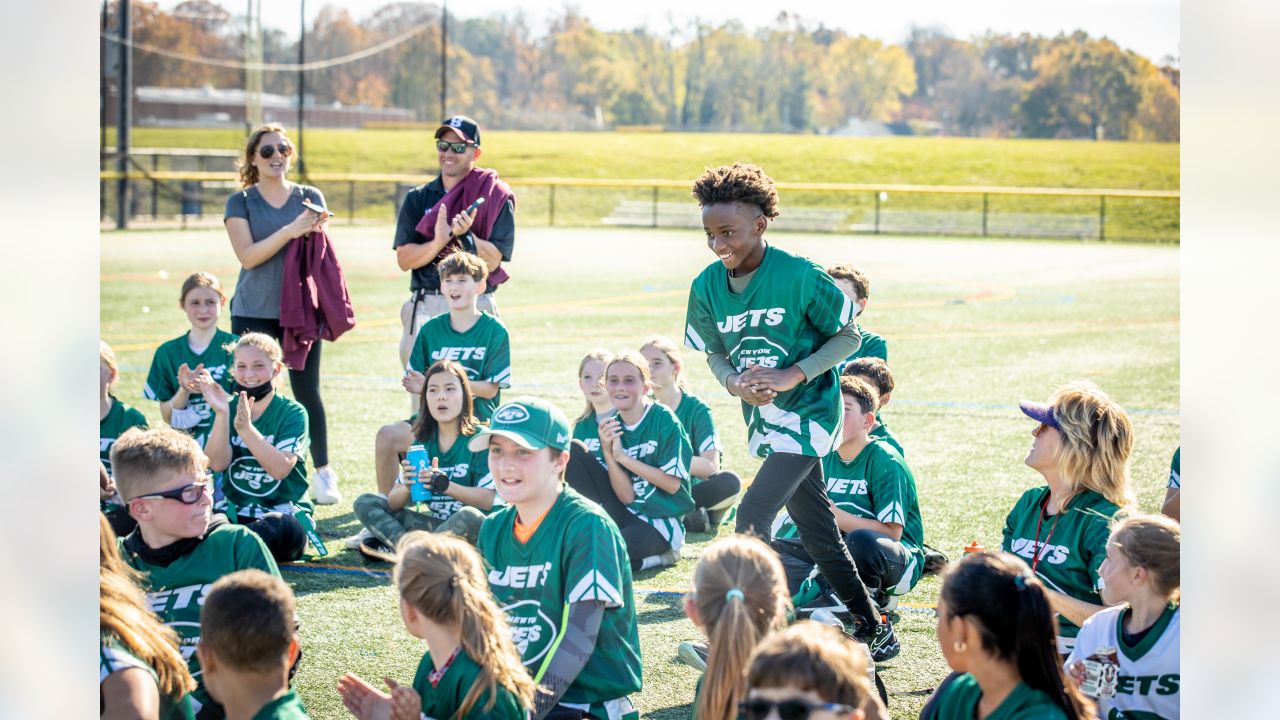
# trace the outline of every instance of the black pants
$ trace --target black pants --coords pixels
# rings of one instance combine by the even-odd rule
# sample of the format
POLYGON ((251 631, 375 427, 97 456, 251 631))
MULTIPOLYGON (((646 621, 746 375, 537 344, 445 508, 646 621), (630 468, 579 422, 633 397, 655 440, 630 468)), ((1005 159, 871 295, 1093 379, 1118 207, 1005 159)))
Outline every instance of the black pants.
MULTIPOLYGON (((312 346, 303 369, 299 370, 289 369, 289 377, 293 397, 307 410, 311 459, 315 467, 323 467, 329 464, 327 441, 327 430, 325 409, 320 393, 320 374, 322 341, 317 341, 312 346)), ((238 336, 250 332, 259 332, 269 335, 278 341, 282 340, 283 331, 277 319, 244 317, 232 315, 232 332, 238 336)))
POLYGON ((713 474, 704 480, 693 485, 692 490, 693 499, 697 508, 709 508, 737 495, 741 487, 741 480, 736 474, 730 471, 724 471, 713 474))
MULTIPOLYGON (((860 577, 869 592, 881 606, 888 602, 887 588, 892 588, 899 583, 909 564, 908 550, 898 541, 883 533, 864 529, 854 531, 846 535, 844 540, 857 567, 860 577)), ((809 575, 815 564, 798 539, 774 539, 772 545, 780 556, 787 578, 789 593, 795 595, 804 579, 809 575)))
POLYGON ((670 550, 670 544, 654 527, 632 514, 620 500, 612 488, 607 471, 580 440, 572 440, 570 450, 570 458, 566 471, 566 481, 578 493, 600 505, 619 528, 627 548, 632 572, 639 570, 645 558, 670 550))
POLYGON ((870 597, 838 528, 826 494, 821 458, 776 452, 767 457, 741 501, 736 518, 736 532, 754 535, 767 543, 771 541, 771 524, 784 505, 797 526, 804 549, 812 557, 842 603, 854 614, 862 618, 874 627, 880 623, 870 597))
POLYGON ((254 532, 261 538, 278 564, 293 562, 301 558, 306 548, 306 535, 300 523, 295 517, 278 512, 270 512, 255 520, 245 523, 245 527, 254 532))

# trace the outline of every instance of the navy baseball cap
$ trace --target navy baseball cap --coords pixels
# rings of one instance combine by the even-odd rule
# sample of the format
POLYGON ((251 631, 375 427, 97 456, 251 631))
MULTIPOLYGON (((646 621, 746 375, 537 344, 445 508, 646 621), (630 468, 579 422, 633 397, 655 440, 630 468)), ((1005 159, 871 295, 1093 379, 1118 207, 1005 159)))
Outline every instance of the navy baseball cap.
POLYGON ((443 120, 434 137, 438 139, 446 130, 453 130, 462 136, 464 140, 471 142, 478 146, 480 145, 480 132, 478 124, 471 118, 462 115, 458 115, 443 120))
POLYGON ((497 409, 492 416, 488 427, 481 426, 480 431, 469 440, 468 447, 473 453, 489 449, 489 435, 503 436, 528 450, 538 450, 545 447, 550 447, 558 451, 567 451, 570 443, 570 424, 563 412, 553 404, 535 397, 523 396, 514 398, 497 409))
POLYGON ((1022 412, 1032 419, 1042 423, 1052 428, 1060 430, 1061 428, 1057 420, 1052 407, 1050 404, 1030 401, 1022 401, 1019 406, 1022 412))

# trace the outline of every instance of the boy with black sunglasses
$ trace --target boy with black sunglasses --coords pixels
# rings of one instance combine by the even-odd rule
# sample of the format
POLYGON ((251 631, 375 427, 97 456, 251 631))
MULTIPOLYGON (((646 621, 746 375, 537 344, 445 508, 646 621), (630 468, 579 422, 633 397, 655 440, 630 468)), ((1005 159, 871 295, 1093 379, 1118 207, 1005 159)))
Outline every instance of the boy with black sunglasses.
POLYGON ((407 364, 419 329, 431 318, 448 312, 449 308, 442 294, 438 265, 446 256, 460 250, 472 253, 484 260, 489 272, 488 281, 476 304, 480 310, 496 317, 499 312, 492 293, 508 276, 500 263, 510 261, 514 242, 514 193, 493 169, 477 167, 476 162, 482 155, 480 128, 474 119, 460 115, 443 120, 433 137, 441 174, 435 179, 408 192, 400 207, 393 246, 399 269, 411 272, 411 297, 401 308, 403 331, 400 346, 401 365, 407 364))
POLYGON ((199 720, 222 718, 226 713, 207 695, 195 649, 200 637, 200 611, 205 593, 218 578, 241 569, 256 568, 279 577, 278 567, 261 539, 246 527, 227 523, 225 516, 212 514, 212 489, 206 459, 193 437, 169 428, 126 431, 111 449, 111 461, 117 488, 131 516, 137 520, 138 528, 118 541, 125 561, 144 576, 142 583, 152 610, 181 636, 181 650, 199 687, 191 695, 199 720))
POLYGON ((866 651, 833 627, 810 621, 801 621, 768 636, 753 651, 747 673, 747 697, 740 705, 739 717, 745 720, 765 720, 770 717, 785 720, 887 720, 888 714, 878 695, 872 692, 866 651))

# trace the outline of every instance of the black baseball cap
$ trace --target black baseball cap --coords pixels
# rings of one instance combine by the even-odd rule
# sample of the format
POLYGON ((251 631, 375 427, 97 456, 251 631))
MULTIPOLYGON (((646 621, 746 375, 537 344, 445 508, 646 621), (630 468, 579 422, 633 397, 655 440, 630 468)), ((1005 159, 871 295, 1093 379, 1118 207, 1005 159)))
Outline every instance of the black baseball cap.
POLYGON ((478 124, 472 119, 466 116, 458 115, 443 120, 434 137, 438 139, 447 130, 453 130, 462 136, 464 140, 471 142, 478 146, 480 145, 480 130, 478 124))

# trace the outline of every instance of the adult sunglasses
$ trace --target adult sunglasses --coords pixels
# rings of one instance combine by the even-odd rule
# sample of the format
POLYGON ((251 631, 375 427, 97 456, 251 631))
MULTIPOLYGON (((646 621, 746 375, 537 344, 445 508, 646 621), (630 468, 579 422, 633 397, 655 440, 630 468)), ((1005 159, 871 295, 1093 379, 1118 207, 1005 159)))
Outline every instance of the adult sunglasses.
POLYGON ((200 482, 190 484, 172 490, 138 496, 134 499, 142 499, 161 498, 177 500, 187 505, 194 505, 209 492, 210 486, 208 479, 200 482))
POLYGON ((436 143, 437 150, 440 152, 451 151, 455 154, 461 154, 465 153, 468 147, 474 146, 474 143, 466 142, 451 142, 439 140, 436 143))
POLYGON ((780 720, 806 720, 814 710, 823 710, 842 714, 851 713, 855 708, 848 705, 836 703, 813 703, 800 699, 791 699, 779 701, 773 701, 760 698, 752 698, 739 703, 740 718, 744 720, 765 720, 776 707, 780 720))
POLYGON ((287 143, 283 142, 277 146, 267 145, 259 146, 258 153, 262 159, 271 159, 278 149, 281 157, 287 157, 291 155, 293 150, 292 146, 287 143))

